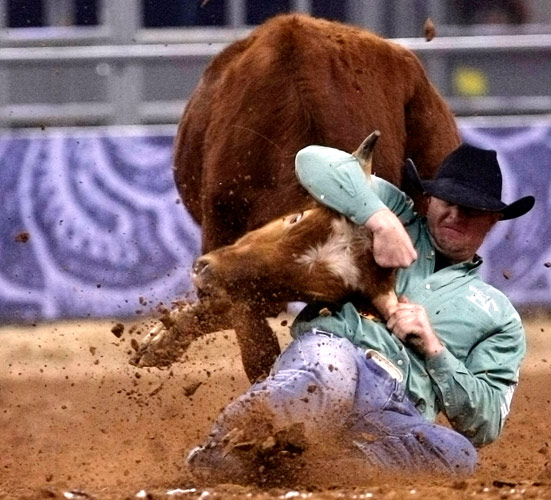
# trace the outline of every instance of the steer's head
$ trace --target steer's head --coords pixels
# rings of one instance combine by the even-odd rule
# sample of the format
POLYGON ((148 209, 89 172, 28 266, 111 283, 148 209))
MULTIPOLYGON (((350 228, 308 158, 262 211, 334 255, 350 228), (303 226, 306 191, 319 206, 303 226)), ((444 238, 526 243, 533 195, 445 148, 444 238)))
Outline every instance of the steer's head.
MULTIPOLYGON (((354 295, 365 295, 371 300, 382 294, 390 294, 392 289, 392 271, 378 267, 371 256, 371 241, 365 228, 353 224, 341 215, 327 208, 313 204, 311 208, 284 216, 248 233, 231 245, 219 248, 197 259, 194 265, 192 275, 195 285, 200 293, 217 295, 222 292, 240 298, 253 298, 268 301, 322 301, 337 302, 354 295)), ((375 132, 366 139, 354 154, 363 166, 366 175, 370 176, 373 147, 380 133, 375 132)))

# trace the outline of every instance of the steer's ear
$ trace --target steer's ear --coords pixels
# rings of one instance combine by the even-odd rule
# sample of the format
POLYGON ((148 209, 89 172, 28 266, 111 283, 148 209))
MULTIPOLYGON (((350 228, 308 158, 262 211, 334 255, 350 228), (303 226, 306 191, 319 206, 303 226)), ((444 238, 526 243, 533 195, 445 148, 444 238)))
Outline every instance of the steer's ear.
POLYGON ((373 155, 374 147, 380 135, 380 131, 375 130, 364 140, 357 150, 352 153, 352 154, 359 162, 362 167, 365 174, 369 178, 372 172, 372 159, 373 155))

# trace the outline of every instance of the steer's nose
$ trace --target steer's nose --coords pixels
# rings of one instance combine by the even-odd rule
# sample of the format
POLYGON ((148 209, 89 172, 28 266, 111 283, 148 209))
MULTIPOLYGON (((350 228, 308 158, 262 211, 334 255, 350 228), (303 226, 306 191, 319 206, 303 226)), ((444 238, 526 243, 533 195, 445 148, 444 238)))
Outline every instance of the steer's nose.
POLYGON ((200 257, 195 260, 192 269, 192 279, 197 286, 208 274, 209 268, 209 260, 204 257, 200 257))

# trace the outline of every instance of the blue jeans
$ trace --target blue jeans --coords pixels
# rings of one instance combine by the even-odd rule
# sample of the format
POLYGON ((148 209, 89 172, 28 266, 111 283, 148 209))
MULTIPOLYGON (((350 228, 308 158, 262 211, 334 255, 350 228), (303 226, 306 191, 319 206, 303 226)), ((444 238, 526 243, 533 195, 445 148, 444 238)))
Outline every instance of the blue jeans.
MULTIPOLYGON (((311 332, 293 341, 278 359, 267 379, 255 384, 243 395, 226 407, 215 424, 213 438, 229 430, 236 422, 246 421, 247 417, 261 403, 267 410, 275 429, 298 423, 304 426, 306 437, 318 436, 325 444, 333 436, 343 445, 338 448, 362 460, 367 467, 377 471, 419 473, 430 473, 460 476, 473 474, 478 454, 472 444, 463 436, 449 428, 427 421, 407 397, 400 383, 348 340, 331 335, 311 332)), ((313 443, 320 442, 319 438, 309 440, 313 443)))

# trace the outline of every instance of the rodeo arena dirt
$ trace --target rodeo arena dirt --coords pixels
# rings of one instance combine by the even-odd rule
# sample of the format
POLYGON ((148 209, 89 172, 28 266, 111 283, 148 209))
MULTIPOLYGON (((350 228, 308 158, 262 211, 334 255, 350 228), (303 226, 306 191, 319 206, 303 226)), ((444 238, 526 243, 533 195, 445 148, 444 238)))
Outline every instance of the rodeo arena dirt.
MULTIPOLYGON (((2 438, 0 442, 0 499, 62 499, 207 498, 312 499, 352 498, 364 499, 429 498, 468 498, 551 498, 551 474, 548 411, 551 398, 550 351, 548 339, 551 323, 545 316, 525 316, 528 350, 511 414, 501 439, 481 450, 476 476, 463 481, 423 480, 398 477, 383 481, 367 480, 363 487, 347 488, 344 484, 325 485, 322 489, 311 484, 293 489, 261 489, 232 485, 205 486, 194 481, 186 468, 185 457, 191 448, 203 441, 220 409, 248 386, 233 331, 226 331, 210 334, 194 342, 180 362, 165 370, 153 368, 142 369, 131 366, 127 361, 132 348, 154 321, 119 325, 115 322, 64 322, 25 327, 3 327, 0 331, 2 337, 0 394, 2 438)), ((288 327, 292 318, 282 315, 271 321, 283 345, 289 340, 288 327)))
MULTIPOLYGON (((328 482, 321 468, 292 485, 254 487, 235 484, 205 485, 193 477, 185 462, 190 450, 204 441, 221 409, 250 386, 233 328, 209 333, 193 341, 180 360, 168 368, 136 367, 128 361, 160 318, 150 309, 146 317, 121 323, 119 319, 48 322, 0 327, 0 500, 91 499, 342 499, 551 499, 551 437, 548 418, 551 399, 551 320, 547 312, 522 311, 528 346, 509 418, 499 439, 479 451, 477 472, 467 479, 437 479, 426 477, 356 477, 350 482, 345 469, 337 484, 328 482)), ((450 111, 435 90, 418 61, 405 50, 354 29, 300 17, 281 20, 252 36, 246 43, 235 44, 211 65, 183 120, 175 150, 176 184, 196 221, 202 221, 203 247, 210 251, 228 243, 251 228, 281 216, 281 210, 302 210, 309 202, 295 180, 292 165, 296 150, 325 138, 336 147, 353 152, 369 131, 381 129, 380 153, 375 162, 382 177, 400 185, 402 160, 413 150, 415 163, 434 171, 444 154, 455 148, 461 139, 450 111), (268 107, 281 108, 275 97, 292 84, 270 76, 292 77, 308 63, 310 81, 340 89, 331 103, 324 92, 309 95, 313 109, 297 108, 291 91, 281 120, 268 107), (270 61, 263 70, 267 83, 254 90, 254 99, 248 95, 251 68, 258 70, 257 62, 270 61), (282 173, 273 172, 257 184, 253 176, 260 161, 268 165, 288 165, 282 173), (396 68, 411 73, 389 92, 377 83, 393 79, 396 68), (194 182, 209 176, 217 180, 211 193, 194 182), (324 74, 326 70, 343 67, 341 84, 324 74), (257 213, 253 213, 250 192, 261 192, 265 198, 258 198, 257 213), (204 141, 220 148, 200 159, 204 141), (232 113, 239 97, 246 112, 239 118, 232 113), (215 170, 242 165, 240 175, 215 170), (365 71, 371 57, 385 61, 365 71), (374 98, 368 103, 360 89, 368 89, 374 98), (380 128, 377 123, 383 110, 389 115, 380 128), (218 207, 229 207, 220 223, 218 207), (218 189, 224 172, 228 177, 222 190, 218 189), (272 58, 265 57, 266 47, 275 50, 272 58), (323 64, 315 49, 332 63, 323 64), (220 80, 236 87, 221 88, 220 80), (222 204, 219 192, 230 196, 222 204), (359 66, 356 71, 349 71, 350 64, 359 66), (267 93, 258 98, 259 89, 267 93)), ((269 321, 282 347, 289 343, 293 315, 283 313, 269 321)), ((317 85, 297 85, 297 91, 304 88, 317 90, 317 85)))

